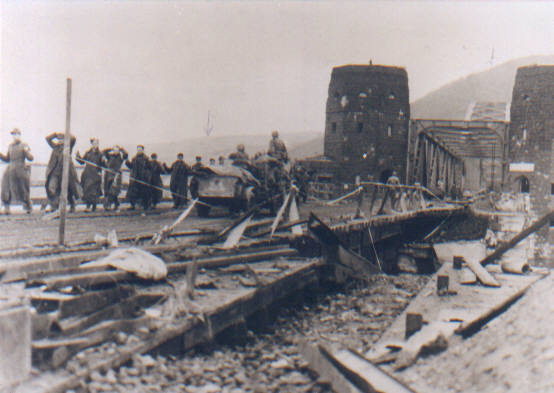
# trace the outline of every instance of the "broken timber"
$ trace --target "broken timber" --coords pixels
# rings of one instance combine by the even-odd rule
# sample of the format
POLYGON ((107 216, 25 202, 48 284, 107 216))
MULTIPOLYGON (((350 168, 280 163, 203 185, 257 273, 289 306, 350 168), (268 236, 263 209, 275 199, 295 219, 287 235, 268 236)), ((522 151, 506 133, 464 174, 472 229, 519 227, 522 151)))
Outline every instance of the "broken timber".
POLYGON ((355 278, 362 278, 380 272, 380 268, 360 255, 348 249, 337 236, 325 223, 312 213, 311 213, 308 225, 310 232, 313 233, 323 246, 325 260, 331 266, 335 268, 334 274, 337 282, 341 283, 346 281, 347 276, 355 278))
POLYGON ((501 256, 507 251, 529 235, 535 232, 548 223, 554 221, 554 209, 547 214, 542 217, 536 221, 531 225, 520 232, 507 242, 502 244, 493 252, 482 260, 481 260, 480 264, 484 266, 493 262, 501 256))
MULTIPOLYGON (((95 271, 91 272, 86 271, 82 273, 49 276, 37 278, 28 282, 27 286, 38 285, 45 285, 50 289, 59 289, 70 286, 85 288, 89 288, 124 282, 143 281, 133 274, 123 271, 115 270, 95 271)), ((225 254, 220 256, 199 258, 194 261, 175 262, 167 264, 168 273, 171 274, 185 272, 188 267, 197 262, 199 268, 213 268, 225 266, 238 263, 252 262, 281 257, 289 257, 297 254, 297 249, 279 247, 273 249, 243 253, 233 255, 225 254)))
MULTIPOLYGON (((37 376, 15 388, 15 392, 29 392, 39 390, 45 392, 62 392, 77 386, 94 371, 114 368, 128 361, 136 354, 143 354, 163 348, 165 343, 170 343, 173 350, 184 351, 200 343, 211 340, 217 333, 243 320, 257 311, 263 310, 271 304, 318 282, 319 260, 303 261, 288 260, 289 269, 267 278, 265 284, 256 288, 222 288, 216 291, 208 292, 194 301, 194 306, 200 313, 192 313, 175 320, 156 320, 152 318, 143 321, 150 329, 149 334, 139 340, 130 341, 120 346, 116 352, 109 355, 105 353, 87 355, 88 365, 71 373, 64 369, 37 376), (173 346, 176 342, 178 347, 173 346)), ((42 345, 45 351, 49 343, 45 342, 36 343, 35 347, 42 345)), ((75 346, 84 345, 82 339, 76 338, 75 346)), ((96 340, 100 337, 106 338, 105 333, 97 332, 96 340)), ((271 267, 274 262, 266 262, 267 268, 271 267)))
POLYGON ((392 370, 404 368, 416 361, 418 355, 425 351, 444 350, 452 336, 456 334, 466 337, 478 331, 482 326, 495 317, 523 295, 532 284, 544 277, 547 273, 537 270, 525 275, 504 274, 498 266, 491 266, 489 273, 493 273, 496 280, 502 285, 496 288, 475 285, 459 285, 459 281, 462 271, 452 269, 452 255, 446 260, 442 259, 443 265, 437 274, 433 277, 404 311, 395 320, 367 355, 373 362, 397 362, 390 366, 392 370), (405 322, 407 313, 420 313, 428 324, 405 341, 405 322), (457 295, 439 297, 436 293, 436 275, 447 275, 453 279, 457 295))

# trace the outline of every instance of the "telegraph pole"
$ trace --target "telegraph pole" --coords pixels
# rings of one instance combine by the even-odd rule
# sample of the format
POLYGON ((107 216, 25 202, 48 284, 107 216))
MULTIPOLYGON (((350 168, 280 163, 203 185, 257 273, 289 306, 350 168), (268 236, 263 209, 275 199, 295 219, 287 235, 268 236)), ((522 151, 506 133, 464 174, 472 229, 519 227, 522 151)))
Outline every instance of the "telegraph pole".
POLYGON ((59 245, 64 246, 65 244, 65 226, 68 194, 70 153, 70 141, 71 137, 70 128, 71 100, 71 90, 72 82, 70 78, 67 78, 66 109, 66 122, 63 146, 63 164, 62 171, 61 194, 59 204, 60 219, 59 232, 59 245))

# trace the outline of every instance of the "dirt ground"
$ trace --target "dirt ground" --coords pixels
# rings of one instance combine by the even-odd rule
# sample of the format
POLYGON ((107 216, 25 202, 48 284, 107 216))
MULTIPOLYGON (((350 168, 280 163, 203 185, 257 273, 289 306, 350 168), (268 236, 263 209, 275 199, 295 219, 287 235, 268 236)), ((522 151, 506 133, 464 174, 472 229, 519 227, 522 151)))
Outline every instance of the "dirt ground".
POLYGON ((550 274, 532 286, 524 296, 504 313, 485 326, 482 330, 466 340, 459 339, 445 352, 436 356, 421 359, 413 366, 396 375, 418 392, 554 392, 554 276, 550 274))

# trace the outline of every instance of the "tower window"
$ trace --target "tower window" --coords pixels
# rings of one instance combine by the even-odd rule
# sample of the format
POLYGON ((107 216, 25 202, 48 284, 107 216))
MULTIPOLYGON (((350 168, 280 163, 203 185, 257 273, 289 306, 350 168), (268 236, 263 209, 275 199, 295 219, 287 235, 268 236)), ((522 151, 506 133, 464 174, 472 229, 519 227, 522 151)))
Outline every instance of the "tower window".
POLYGON ((359 122, 361 123, 358 123, 357 128, 359 133, 361 133, 363 130, 363 123, 359 122))
POLYGON ((390 137, 392 136, 392 126, 390 123, 387 128, 387 136, 390 137))
POLYGON ((554 195, 554 183, 551 183, 551 195, 554 195))
POLYGON ((527 131, 525 127, 523 130, 522 137, 522 141, 526 141, 527 137, 527 131))
POLYGON ((336 133, 337 129, 337 123, 335 122, 334 121, 331 125, 331 129, 332 133, 336 133))

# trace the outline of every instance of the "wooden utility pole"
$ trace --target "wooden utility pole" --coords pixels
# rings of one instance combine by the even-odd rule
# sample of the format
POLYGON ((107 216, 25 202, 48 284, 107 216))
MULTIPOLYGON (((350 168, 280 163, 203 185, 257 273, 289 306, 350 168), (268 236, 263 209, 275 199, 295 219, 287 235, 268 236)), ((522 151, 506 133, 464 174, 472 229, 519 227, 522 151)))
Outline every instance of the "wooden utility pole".
POLYGON ((65 226, 68 194, 70 153, 70 141, 71 137, 70 128, 71 100, 71 79, 67 77, 66 111, 66 123, 63 147, 63 164, 62 173, 61 192, 59 204, 60 219, 59 232, 59 245, 65 245, 65 226))

